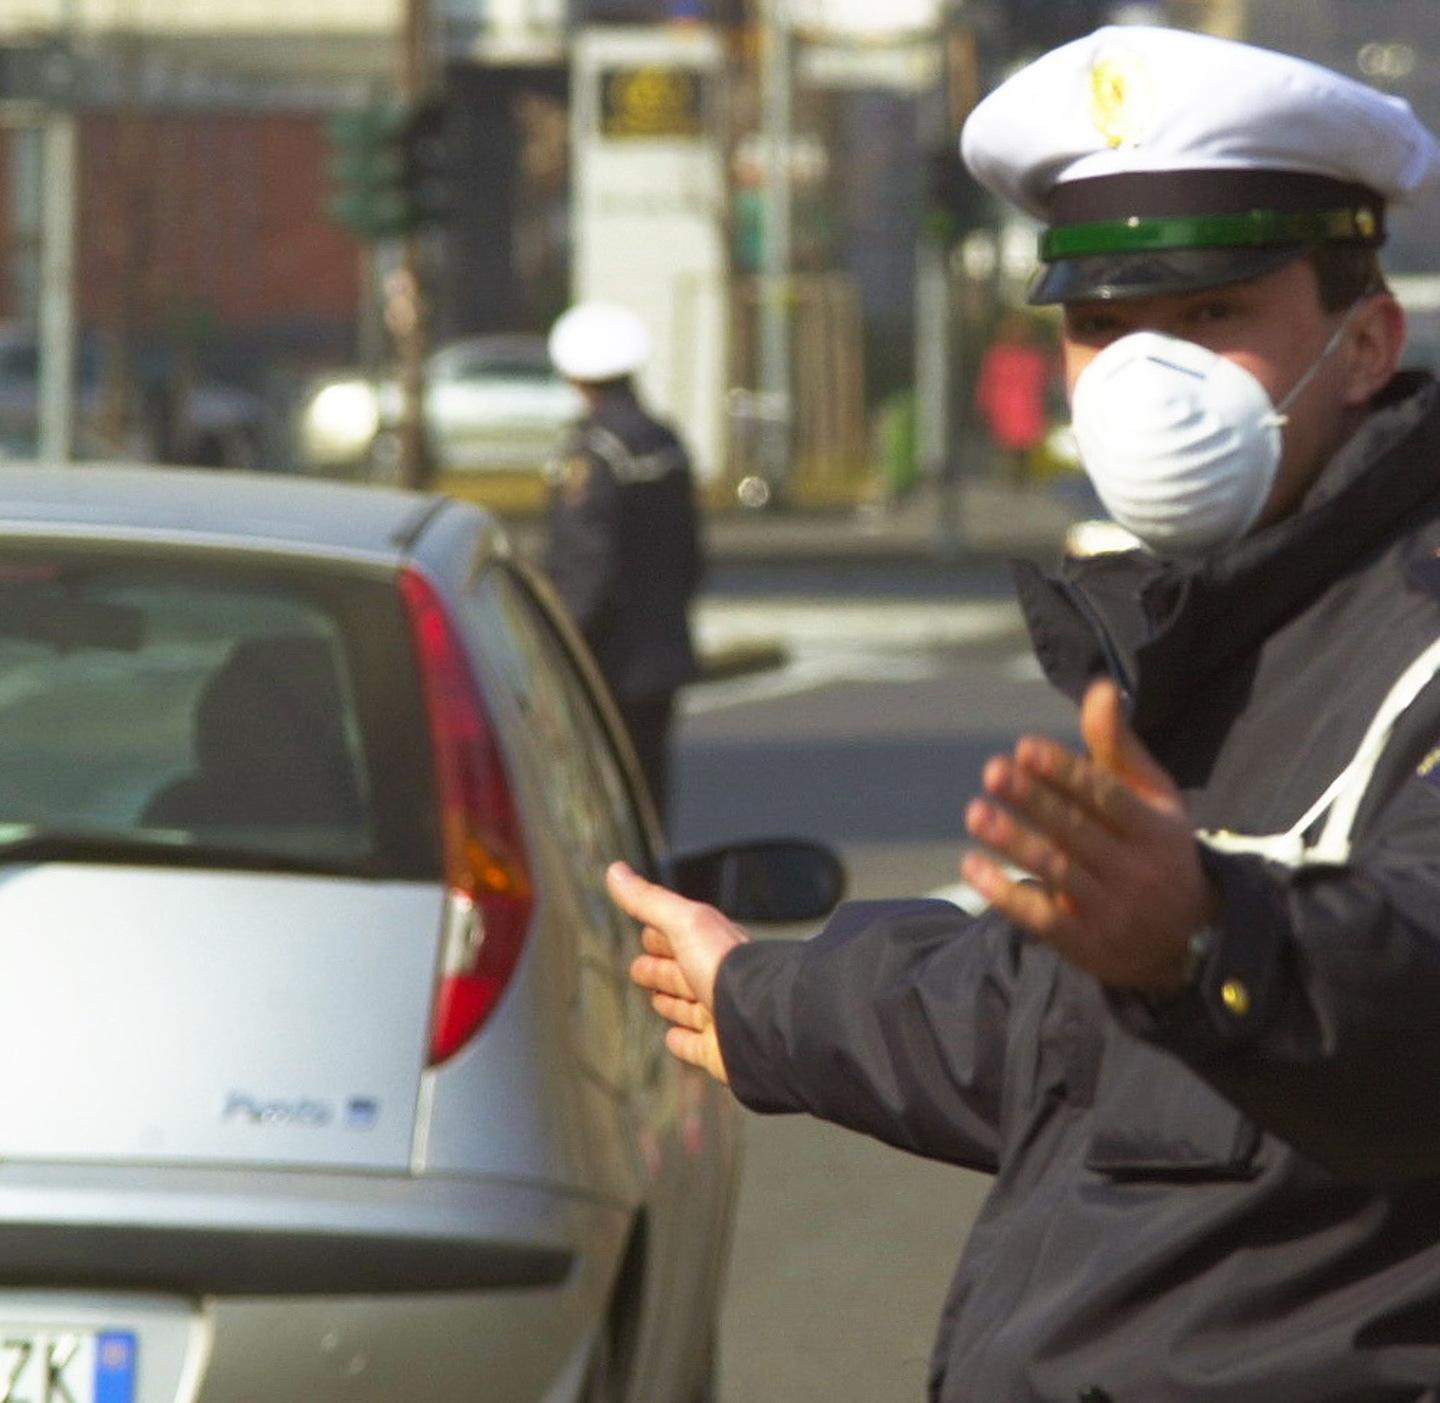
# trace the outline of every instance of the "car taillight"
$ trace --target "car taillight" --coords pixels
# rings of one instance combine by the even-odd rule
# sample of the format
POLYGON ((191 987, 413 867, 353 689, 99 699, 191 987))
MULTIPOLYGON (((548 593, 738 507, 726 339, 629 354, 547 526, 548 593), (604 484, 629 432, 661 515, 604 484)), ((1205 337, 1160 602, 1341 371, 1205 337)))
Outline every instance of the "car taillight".
POLYGON ((407 610, 420 667, 434 757, 440 833, 448 900, 441 973, 436 995, 429 1060, 432 1066, 450 1057, 478 1031, 498 1003, 518 963, 533 909, 533 897, 519 817, 491 722, 451 618, 434 587, 419 573, 408 569, 399 576, 399 589, 407 610))

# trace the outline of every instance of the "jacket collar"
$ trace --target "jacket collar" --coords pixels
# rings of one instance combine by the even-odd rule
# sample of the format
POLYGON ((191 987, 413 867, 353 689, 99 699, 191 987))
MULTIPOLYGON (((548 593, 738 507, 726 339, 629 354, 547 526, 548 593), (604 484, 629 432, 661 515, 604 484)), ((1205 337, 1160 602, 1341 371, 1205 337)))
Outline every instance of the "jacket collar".
MULTIPOLYGON (((1130 697, 1132 721, 1141 736, 1152 742, 1195 688, 1243 658, 1338 579, 1403 532, 1440 516, 1440 388, 1428 374, 1404 373, 1382 392, 1370 417, 1329 462, 1294 513, 1201 563, 1182 562, 1137 551, 1064 562, 1059 577, 1046 577, 1030 563, 1016 563, 1017 585, 1038 658, 1054 685, 1077 700, 1089 680, 1104 670, 1117 678, 1130 697)), ((1440 594, 1440 563, 1431 552, 1411 570, 1424 585, 1440 594)))

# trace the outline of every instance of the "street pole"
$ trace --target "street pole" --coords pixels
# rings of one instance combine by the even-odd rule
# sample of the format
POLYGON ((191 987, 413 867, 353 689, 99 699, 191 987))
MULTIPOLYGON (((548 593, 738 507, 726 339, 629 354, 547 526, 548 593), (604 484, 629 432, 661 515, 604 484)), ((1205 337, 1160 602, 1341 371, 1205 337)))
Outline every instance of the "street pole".
POLYGON ((37 453, 40 461, 58 464, 71 462, 74 452, 75 374, 76 366, 75 257, 78 186, 78 121, 74 107, 76 50, 80 27, 79 0, 63 0, 55 50, 46 60, 42 77, 49 99, 39 125, 40 207, 36 321, 37 331, 37 453))
MULTIPOLYGON (((930 329, 921 333, 935 342, 929 373, 932 394, 940 390, 928 431, 928 449, 936 453, 937 525, 936 548, 942 559, 961 556, 967 547, 962 491, 969 446, 959 443, 955 426, 966 421, 959 405, 960 395, 970 395, 971 386, 957 383, 955 351, 966 330, 959 319, 950 262, 951 250, 938 240, 928 240, 922 249, 919 279, 921 298, 928 282, 934 302, 928 313, 922 303, 917 323, 930 329)), ((955 18, 947 8, 940 17, 943 64, 935 101, 927 107, 930 134, 943 142, 958 142, 958 133, 981 96, 981 82, 975 35, 970 25, 955 18)), ((921 369, 917 367, 917 380, 923 384, 921 369)))
MULTIPOLYGON (((402 237, 400 265, 387 290, 386 322, 395 338, 401 391, 399 484, 412 488, 428 488, 434 476, 425 416, 425 365, 428 348, 428 309, 419 235, 411 231, 402 237)), ((399 79, 400 97, 414 111, 428 93, 431 81, 429 0, 404 0, 399 79)))
POLYGON ((135 0, 127 0, 112 42, 119 92, 115 106, 116 142, 108 176, 114 190, 117 216, 104 227, 103 245, 114 284, 101 317, 100 395, 97 416, 98 435, 107 452, 129 456, 136 448, 133 344, 142 309, 142 295, 148 286, 145 265, 152 252, 148 235, 153 155, 141 99, 144 52, 140 28, 135 17, 135 0))
POLYGON ((1202 7, 1204 12, 1203 27, 1207 32, 1231 39, 1244 39, 1247 33, 1248 9, 1249 0, 1206 0, 1202 7))
POLYGON ((943 556, 960 554, 964 547, 964 533, 957 494, 951 441, 952 407, 952 326, 949 251, 945 242, 929 231, 923 231, 917 248, 915 326, 916 451, 920 473, 931 486, 939 508, 937 548, 943 556))
POLYGON ((77 133, 75 115, 69 110, 48 112, 41 125, 42 154, 41 233, 37 327, 38 343, 38 404, 37 451, 43 462, 66 463, 73 457, 73 412, 75 356, 74 274, 77 133))
MULTIPOLYGON (((916 252, 915 289, 915 359, 916 449, 919 470, 934 491, 938 509, 938 552, 948 558, 962 553, 965 538, 953 484, 952 440, 952 322, 948 240, 929 218, 923 220, 916 252)), ((917 146, 929 158, 955 139, 950 129, 944 19, 933 38, 937 50, 936 77, 930 87, 916 95, 917 146)))
POLYGON ((759 372, 764 447, 762 467, 773 498, 787 489, 791 468, 793 413, 791 354, 793 207, 791 159, 793 144, 794 71, 793 40, 787 0, 763 0, 762 64, 761 69, 764 121, 765 175, 761 272, 759 372))

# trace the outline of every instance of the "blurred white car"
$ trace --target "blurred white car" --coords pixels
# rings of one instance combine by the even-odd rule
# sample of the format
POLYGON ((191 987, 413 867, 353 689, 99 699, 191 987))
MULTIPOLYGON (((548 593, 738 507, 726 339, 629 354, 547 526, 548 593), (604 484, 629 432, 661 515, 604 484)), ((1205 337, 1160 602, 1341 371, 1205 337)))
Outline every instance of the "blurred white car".
POLYGON ((1404 367, 1424 369, 1440 377, 1440 274, 1398 274, 1387 277, 1387 281, 1406 313, 1407 327, 1406 347, 1401 363, 1404 367))
MULTIPOLYGON (((437 468, 443 472, 540 471, 552 456, 563 433, 584 411, 580 395, 551 368, 543 337, 524 335, 493 335, 460 340, 435 352, 427 362, 424 408, 430 444, 437 468)), ((397 427, 401 412, 401 388, 394 378, 375 380, 358 371, 326 375, 311 386, 298 407, 295 432, 296 459, 301 471, 383 482, 395 482, 401 461, 397 427)))
POLYGON ((606 899, 602 874, 619 857, 747 920, 818 917, 840 894, 836 859, 806 843, 767 843, 667 858, 632 755, 588 657, 546 589, 481 510, 446 498, 284 478, 78 467, 0 470, 0 1063, 0 1396, 41 1403, 712 1403, 715 1330, 735 1192, 737 1116, 729 1095, 664 1052, 664 1025, 626 975, 638 932, 606 899))

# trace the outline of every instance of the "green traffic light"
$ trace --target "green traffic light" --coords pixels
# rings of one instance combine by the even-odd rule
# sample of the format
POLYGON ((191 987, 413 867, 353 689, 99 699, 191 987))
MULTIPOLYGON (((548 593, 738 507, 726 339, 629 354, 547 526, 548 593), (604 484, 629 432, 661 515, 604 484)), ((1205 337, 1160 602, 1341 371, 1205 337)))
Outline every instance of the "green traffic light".
POLYGON ((331 149, 327 167, 332 189, 325 208, 330 217, 361 239, 374 240, 395 237, 410 232, 434 216, 427 201, 418 198, 415 148, 422 135, 428 141, 434 124, 434 104, 418 106, 392 99, 331 116, 327 128, 331 149))

